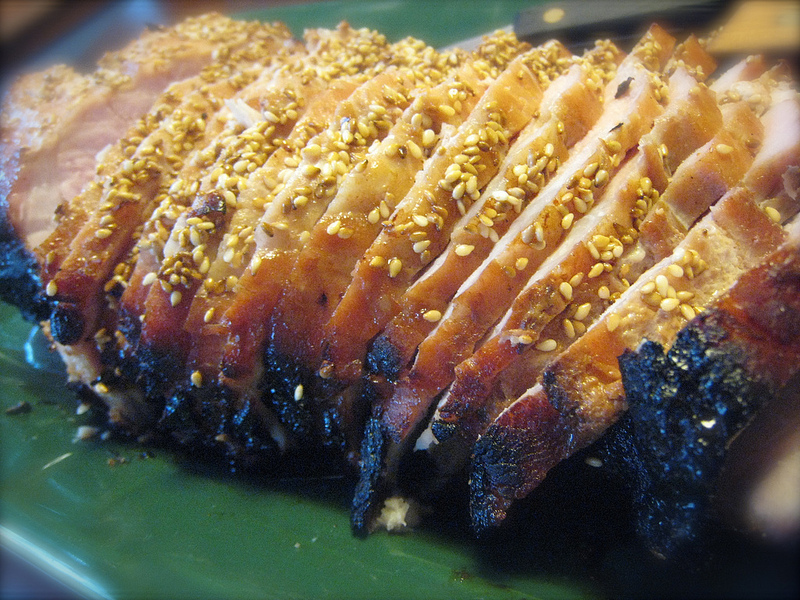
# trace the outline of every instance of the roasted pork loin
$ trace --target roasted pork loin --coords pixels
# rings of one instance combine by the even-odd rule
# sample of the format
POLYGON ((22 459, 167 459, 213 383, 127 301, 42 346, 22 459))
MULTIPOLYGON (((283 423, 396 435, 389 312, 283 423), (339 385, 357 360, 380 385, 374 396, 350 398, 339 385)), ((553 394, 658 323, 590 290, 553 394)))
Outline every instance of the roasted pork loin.
MULTIPOLYGON (((351 523, 357 532, 390 522, 380 512, 402 496, 430 503, 454 480, 467 490, 476 531, 500 525, 513 502, 531 493, 554 466, 592 443, 628 482, 657 500, 640 505, 641 523, 687 517, 667 512, 659 496, 689 485, 683 478, 657 483, 653 466, 699 446, 704 432, 719 442, 715 455, 696 453, 709 477, 686 497, 709 499, 731 438, 741 433, 770 396, 781 397, 800 367, 799 255, 800 98, 786 66, 752 56, 715 75, 716 63, 695 37, 680 41, 655 24, 628 53, 605 40, 577 56, 555 41, 533 48, 502 31, 486 37, 476 51, 438 51, 411 37, 394 43, 367 29, 310 30, 298 41, 283 27, 209 15, 146 34, 84 76, 62 66, 20 78, 3 100, 0 164, 0 297, 42 325, 66 363, 71 383, 89 393, 116 432, 166 440, 241 464, 332 459, 358 476, 351 523), (672 426, 652 425, 683 397, 692 399, 695 442, 673 439, 672 426), (711 385, 718 373, 735 373, 734 380, 711 385)), ((652 536, 655 552, 672 552, 661 531, 652 536)))

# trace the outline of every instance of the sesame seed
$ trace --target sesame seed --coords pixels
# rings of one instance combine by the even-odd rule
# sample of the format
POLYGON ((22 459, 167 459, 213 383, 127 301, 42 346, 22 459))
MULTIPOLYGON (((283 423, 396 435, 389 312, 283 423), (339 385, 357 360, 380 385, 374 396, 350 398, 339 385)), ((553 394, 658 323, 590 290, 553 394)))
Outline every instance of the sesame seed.
POLYGON ((430 240, 423 240, 417 242, 413 244, 413 251, 418 254, 421 253, 427 249, 431 242, 430 240))
POLYGON ((170 295, 170 302, 173 307, 177 306, 181 301, 182 297, 182 295, 180 291, 173 291, 170 295))
POLYGON ((389 276, 392 278, 396 277, 402 270, 402 261, 397 258, 392 258, 389 262, 389 276))
POLYGON ((642 294, 646 295, 650 294, 655 291, 656 287, 656 285, 654 281, 649 281, 643 285, 640 291, 642 294))
POLYGON ((341 227, 337 233, 337 236, 341 239, 348 239, 353 235, 354 231, 352 228, 346 227, 341 227))
POLYGON ((191 373, 191 382, 194 387, 200 388, 202 385, 202 375, 200 371, 196 370, 191 373))
POLYGON ((58 291, 57 285, 54 280, 53 282, 52 280, 47 284, 46 288, 46 292, 47 296, 52 297, 56 295, 58 291))
POLYGON ((412 221, 417 225, 421 227, 427 227, 429 222, 426 216, 417 214, 413 214, 412 217, 412 221))
POLYGON ((518 336, 511 336, 511 340, 512 344, 519 345, 517 344, 526 345, 530 345, 534 340, 530 335, 526 334, 522 334, 518 336))
POLYGON ((617 329, 620 324, 621 319, 619 315, 615 313, 610 314, 606 320, 606 325, 608 332, 612 332, 617 329))
POLYGON ((536 349, 543 352, 551 352, 557 348, 557 341, 551 338, 545 340, 541 342, 536 345, 536 349))
POLYGON ((205 312, 204 317, 204 322, 207 323, 211 322, 213 319, 215 311, 215 307, 211 307, 205 312))
POLYGON ((475 245, 464 244, 460 244, 455 247, 455 252, 457 256, 463 257, 468 256, 475 249, 475 245))
POLYGON ((384 257, 380 256, 375 256, 370 260, 369 265, 372 267, 381 267, 385 265, 386 263, 384 257))
POLYGON ((295 389, 294 392, 294 400, 296 401, 300 401, 303 397, 304 393, 304 389, 302 384, 298 384, 295 389))
POLYGON ((572 226, 574 219, 574 213, 568 213, 561 219, 561 225, 562 229, 567 230, 572 226))
POLYGON ((521 271, 525 269, 527 267, 528 263, 528 258, 523 257, 519 257, 515 262, 515 267, 517 271, 521 271))
POLYGON ((422 139, 423 147, 427 148, 431 147, 435 144, 436 140, 436 136, 435 132, 431 129, 427 129, 423 132, 422 139))
POLYGON ((429 322, 437 322, 441 319, 442 315, 440 311, 436 310, 428 310, 422 315, 425 320, 429 322))
POLYGON ((773 223, 780 223, 781 219, 781 215, 779 211, 773 207, 769 206, 764 208, 764 211, 773 223))
POLYGON ((421 148, 413 141, 409 140, 407 143, 407 147, 409 152, 413 158, 419 160, 423 158, 423 154, 421 148))
POLYGON ((695 311, 690 305, 686 304, 680 304, 680 310, 683 316, 688 320, 693 320, 696 315, 695 311))
POLYGON ((715 146, 716 151, 721 154, 723 155, 727 155, 732 153, 733 151, 733 147, 727 144, 724 144, 720 143, 715 146))
POLYGON ((112 234, 112 230, 108 228, 101 228, 96 230, 94 236, 100 239, 105 239, 111 236, 112 234))
POLYGON ((327 226, 326 230, 327 234, 332 235, 337 235, 342 225, 340 220, 337 220, 327 226))
POLYGON ((608 287, 606 286, 602 286, 598 289, 597 293, 598 297, 604 300, 605 300, 609 299, 610 295, 610 291, 608 287))
POLYGON ((147 286, 148 286, 155 282, 155 281, 157 277, 157 273, 155 272, 149 272, 143 277, 142 281, 142 285, 147 286))
POLYGON ((667 269, 668 273, 672 276, 678 278, 683 277, 684 273, 684 269, 680 265, 672 263, 667 269))
POLYGON ((563 325, 566 336, 570 339, 574 339, 576 334, 574 324, 568 319, 563 319, 563 325))
POLYGON ((567 282, 562 282, 559 286, 559 291, 566 301, 571 301, 573 294, 572 286, 567 282))
POLYGON ((102 382, 99 382, 94 385, 94 388, 97 393, 106 394, 109 392, 109 388, 106 384, 102 382))
MULTIPOLYGON (((593 265, 590 270, 588 274, 588 278, 596 278, 604 272, 604 267, 603 263, 598 262, 593 265)), ((598 257, 599 259, 599 254, 598 257)))
POLYGON ((573 318, 578 321, 583 321, 589 314, 591 310, 591 303, 584 303, 577 308, 573 318))
POLYGON ((583 171, 583 176, 589 179, 593 178, 599 167, 599 162, 593 162, 586 166, 583 171))
POLYGON ((680 301, 676 298, 672 298, 668 297, 663 299, 659 305, 662 311, 670 312, 676 308, 680 305, 680 301))
POLYGON ((666 276, 662 274, 657 276, 655 280, 656 289, 662 297, 666 297, 668 294, 669 284, 668 280, 666 276))

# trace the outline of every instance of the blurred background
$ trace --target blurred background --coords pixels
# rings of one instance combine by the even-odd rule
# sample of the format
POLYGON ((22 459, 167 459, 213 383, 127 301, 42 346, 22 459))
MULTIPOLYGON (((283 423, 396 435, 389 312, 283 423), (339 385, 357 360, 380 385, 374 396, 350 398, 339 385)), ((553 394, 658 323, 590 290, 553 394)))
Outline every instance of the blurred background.
POLYGON ((265 8, 305 3, 310 0, 0 0, 0 55, 3 79, 22 69, 45 67, 58 60, 83 68, 90 68, 105 51, 119 47, 121 40, 129 40, 137 36, 147 24, 165 24, 174 23, 186 17, 212 11, 230 14, 265 8))

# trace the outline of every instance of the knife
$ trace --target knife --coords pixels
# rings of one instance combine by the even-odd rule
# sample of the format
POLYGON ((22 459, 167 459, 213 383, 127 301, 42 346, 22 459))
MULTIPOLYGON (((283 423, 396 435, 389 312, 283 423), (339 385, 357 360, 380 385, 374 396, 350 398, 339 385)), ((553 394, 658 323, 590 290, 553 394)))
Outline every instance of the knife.
MULTIPOLYGON (((558 0, 538 4, 517 12, 513 23, 499 29, 515 33, 518 38, 536 45, 551 39, 558 39, 575 53, 594 45, 595 40, 609 38, 620 44, 637 41, 651 23, 657 22, 673 35, 706 30, 720 18, 722 11, 731 4, 726 0, 558 0)), ((484 34, 449 45, 441 50, 449 50, 457 47, 469 51, 476 49, 484 39, 484 34)))
POLYGON ((536 5, 519 12, 514 20, 513 29, 518 38, 536 45, 553 38, 558 39, 573 51, 581 50, 591 47, 597 39, 612 39, 618 43, 637 40, 651 23, 657 23, 676 37, 682 37, 691 32, 707 32, 712 30, 731 3, 725 0, 558 0, 536 5))

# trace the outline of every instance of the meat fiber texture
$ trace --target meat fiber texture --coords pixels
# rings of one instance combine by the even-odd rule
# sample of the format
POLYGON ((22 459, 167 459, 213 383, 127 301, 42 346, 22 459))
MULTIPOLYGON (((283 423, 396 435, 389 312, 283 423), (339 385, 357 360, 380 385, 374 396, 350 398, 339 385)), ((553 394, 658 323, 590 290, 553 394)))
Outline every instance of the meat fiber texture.
MULTIPOLYGON (((707 347, 727 330, 733 338, 705 352, 733 359, 746 397, 780 393, 797 369, 796 275, 800 121, 799 95, 785 66, 750 57, 721 74, 696 37, 678 41, 655 24, 628 52, 605 40, 578 57, 556 41, 533 48, 505 32, 488 35, 476 51, 438 51, 411 37, 391 44, 379 32, 347 26, 309 31, 298 41, 280 24, 247 23, 211 14, 145 35, 83 76, 64 66, 21 78, 3 101, 0 168, 0 296, 42 325, 66 363, 70 381, 107 414, 109 429, 165 441, 240 465, 323 464, 358 477, 351 522, 358 533, 398 521, 380 513, 403 504, 396 496, 432 504, 454 480, 469 489, 472 522, 477 532, 500 524, 513 502, 531 493, 554 466, 597 440, 617 422, 646 422, 641 412, 674 391, 641 392, 687 362, 687 389, 704 388, 718 413, 742 416, 715 430, 723 447, 706 470, 714 480, 728 439, 739 432, 763 403, 731 399, 727 388, 702 383, 720 371, 685 343, 699 331, 707 347), (757 315, 738 292, 752 281, 771 291, 768 315, 757 315), (783 344, 738 342, 762 334, 783 344)), ((676 442, 667 426, 643 435, 675 460, 693 450, 676 442)), ((663 508, 668 486, 654 486, 646 468, 627 474, 663 508)))

